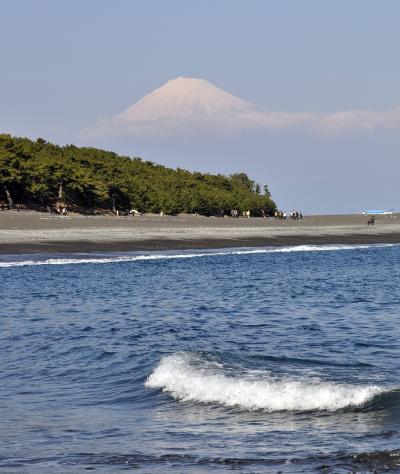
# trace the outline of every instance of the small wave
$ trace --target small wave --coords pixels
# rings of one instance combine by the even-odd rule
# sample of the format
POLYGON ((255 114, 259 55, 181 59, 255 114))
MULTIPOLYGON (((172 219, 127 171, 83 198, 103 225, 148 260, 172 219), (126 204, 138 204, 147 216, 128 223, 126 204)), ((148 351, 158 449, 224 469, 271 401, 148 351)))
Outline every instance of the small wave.
POLYGON ((383 388, 376 386, 360 386, 327 382, 315 379, 298 380, 287 377, 281 378, 273 377, 267 373, 251 373, 239 376, 231 376, 224 372, 220 364, 214 364, 203 361, 188 353, 178 353, 163 358, 145 382, 145 387, 159 389, 169 394, 176 400, 204 403, 215 403, 229 407, 238 407, 245 410, 263 410, 271 412, 280 411, 310 411, 319 410, 334 411, 350 407, 360 407, 370 401, 376 396, 384 392, 383 388))
POLYGON ((0 268, 53 265, 101 264, 123 263, 128 262, 142 261, 183 259, 212 257, 219 256, 242 255, 277 253, 304 252, 317 252, 328 251, 349 250, 375 248, 392 246, 396 244, 374 244, 372 245, 303 245, 283 247, 248 249, 239 249, 233 250, 200 252, 192 253, 188 252, 177 254, 170 253, 160 254, 126 255, 123 256, 117 255, 102 257, 62 258, 36 259, 9 261, 4 261, 0 262, 0 268))

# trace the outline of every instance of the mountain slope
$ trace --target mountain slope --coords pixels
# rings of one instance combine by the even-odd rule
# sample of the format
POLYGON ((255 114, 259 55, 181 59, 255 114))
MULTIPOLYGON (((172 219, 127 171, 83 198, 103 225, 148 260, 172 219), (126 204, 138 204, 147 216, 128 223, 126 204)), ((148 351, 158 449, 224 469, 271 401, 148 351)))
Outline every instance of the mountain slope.
POLYGON ((115 118, 118 122, 138 122, 153 121, 171 118, 194 118, 226 118, 261 111, 262 109, 220 89, 206 80, 193 78, 179 77, 168 82, 144 97, 115 118))

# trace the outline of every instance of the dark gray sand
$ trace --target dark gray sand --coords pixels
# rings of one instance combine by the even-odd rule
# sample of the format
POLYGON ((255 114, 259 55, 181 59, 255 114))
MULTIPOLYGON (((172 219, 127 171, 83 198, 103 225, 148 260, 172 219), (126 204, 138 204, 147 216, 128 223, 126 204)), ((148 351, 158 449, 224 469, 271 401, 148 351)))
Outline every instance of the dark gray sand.
POLYGON ((160 216, 152 215, 118 218, 107 216, 93 217, 89 216, 73 215, 64 218, 32 211, 0 211, 0 253, 6 254, 40 252, 49 252, 53 253, 149 250, 194 249, 233 247, 255 247, 312 244, 349 244, 400 243, 400 214, 377 216, 374 226, 367 226, 368 217, 359 215, 307 216, 301 221, 254 218, 244 219, 205 217, 188 215, 170 216, 160 216))

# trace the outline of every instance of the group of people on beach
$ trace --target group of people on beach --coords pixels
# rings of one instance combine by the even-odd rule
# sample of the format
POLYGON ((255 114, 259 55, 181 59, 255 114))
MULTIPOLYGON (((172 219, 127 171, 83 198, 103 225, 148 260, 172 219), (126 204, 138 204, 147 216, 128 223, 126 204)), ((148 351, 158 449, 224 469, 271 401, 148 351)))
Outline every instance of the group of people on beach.
MULTIPOLYGON (((303 219, 303 215, 301 211, 292 210, 289 214, 290 218, 294 220, 298 220, 303 219)), ((286 212, 281 210, 277 210, 274 214, 275 219, 282 220, 286 220, 287 218, 287 214, 286 212)))
MULTIPOLYGON (((245 218, 251 218, 251 210, 245 211, 241 213, 236 209, 232 209, 230 212, 231 217, 236 218, 242 217, 245 218)), ((303 219, 303 215, 301 211, 293 210, 289 212, 289 217, 294 220, 299 220, 303 219)), ((276 210, 273 216, 275 219, 284 220, 288 218, 286 211, 280 210, 276 210)), ((261 217, 267 219, 272 216, 268 214, 264 210, 261 210, 261 217)), ((222 210, 218 212, 218 217, 225 217, 225 212, 226 211, 222 210)))
MULTIPOLYGON (((232 209, 230 213, 232 218, 238 218, 242 216, 244 218, 249 218, 251 217, 251 213, 250 210, 246 211, 244 211, 241 213, 236 209, 232 209)), ((219 214, 219 217, 225 217, 225 211, 221 210, 219 214)))
POLYGON ((293 210, 291 211, 290 212, 290 218, 296 220, 302 219, 303 217, 303 215, 301 211, 293 210))

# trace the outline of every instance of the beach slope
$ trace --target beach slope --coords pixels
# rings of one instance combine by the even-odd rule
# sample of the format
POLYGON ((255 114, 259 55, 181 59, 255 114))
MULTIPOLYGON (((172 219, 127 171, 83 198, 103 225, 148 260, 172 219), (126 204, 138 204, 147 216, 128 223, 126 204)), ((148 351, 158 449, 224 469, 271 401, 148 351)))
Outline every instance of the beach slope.
POLYGON ((53 253, 152 250, 190 249, 234 247, 252 247, 315 244, 353 244, 400 243, 400 214, 377 216, 374 226, 367 226, 367 217, 360 215, 308 216, 298 221, 255 218, 246 219, 220 218, 187 215, 171 216, 161 216, 151 215, 130 217, 90 216, 73 215, 65 217, 53 216, 44 213, 29 211, 20 212, 12 211, 0 212, 0 253, 7 254, 41 252, 53 253))

